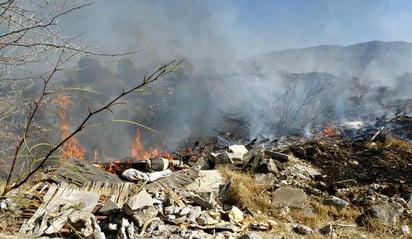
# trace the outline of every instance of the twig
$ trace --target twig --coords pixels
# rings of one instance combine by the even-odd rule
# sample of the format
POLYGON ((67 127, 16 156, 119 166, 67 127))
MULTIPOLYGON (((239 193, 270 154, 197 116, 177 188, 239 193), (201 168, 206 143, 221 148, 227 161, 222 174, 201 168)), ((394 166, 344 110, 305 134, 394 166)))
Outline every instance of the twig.
MULTIPOLYGON (((33 120, 39 109, 40 105, 44 99, 48 83, 54 75, 59 69, 58 68, 61 62, 61 61, 64 51, 61 51, 61 52, 57 61, 52 71, 46 79, 44 79, 43 90, 42 88, 42 93, 37 101, 35 101, 35 106, 31 113, 27 118, 27 122, 24 129, 23 135, 20 141, 16 147, 15 153, 12 162, 10 170, 8 170, 8 174, 5 185, 2 195, 3 196, 9 191, 8 187, 10 184, 12 176, 14 173, 15 167, 22 147, 28 136, 29 136, 28 133, 33 123, 33 120)), ((14 186, 13 184, 12 189, 14 186)))
POLYGON ((45 84, 43 89, 43 93, 35 105, 36 106, 29 118, 25 130, 23 137, 21 141, 16 149, 16 153, 13 159, 12 167, 9 173, 5 187, 2 196, 3 196, 8 192, 12 190, 17 188, 23 184, 36 172, 37 172, 52 155, 56 151, 63 145, 78 133, 83 130, 86 124, 94 115, 98 114, 103 111, 107 110, 111 111, 111 107, 115 105, 118 100, 127 95, 159 79, 166 74, 174 71, 178 67, 181 62, 172 61, 169 63, 159 68, 148 77, 144 77, 144 79, 142 83, 126 91, 124 89, 121 94, 114 98, 105 105, 100 108, 96 110, 88 109, 89 113, 75 130, 69 135, 52 148, 50 150, 44 158, 40 160, 38 165, 28 173, 21 178, 20 181, 15 182, 13 185, 10 185, 11 177, 14 171, 14 168, 17 161, 17 157, 26 138, 30 127, 32 125, 33 119, 38 110, 40 102, 42 101, 45 95, 47 84, 57 70, 60 62, 60 57, 54 69, 47 79, 44 80, 45 84))

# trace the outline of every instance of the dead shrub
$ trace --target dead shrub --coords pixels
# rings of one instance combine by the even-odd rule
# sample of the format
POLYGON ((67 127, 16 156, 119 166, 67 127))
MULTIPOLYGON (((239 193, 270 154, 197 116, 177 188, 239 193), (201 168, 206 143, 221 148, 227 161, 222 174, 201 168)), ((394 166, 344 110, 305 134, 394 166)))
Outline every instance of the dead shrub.
POLYGON ((223 200, 228 203, 236 206, 240 208, 247 208, 253 210, 267 211, 271 210, 272 206, 270 200, 270 196, 268 193, 268 187, 266 186, 257 184, 253 178, 250 174, 239 171, 229 169, 226 167, 220 166, 218 168, 226 180, 233 180, 227 194, 223 200))

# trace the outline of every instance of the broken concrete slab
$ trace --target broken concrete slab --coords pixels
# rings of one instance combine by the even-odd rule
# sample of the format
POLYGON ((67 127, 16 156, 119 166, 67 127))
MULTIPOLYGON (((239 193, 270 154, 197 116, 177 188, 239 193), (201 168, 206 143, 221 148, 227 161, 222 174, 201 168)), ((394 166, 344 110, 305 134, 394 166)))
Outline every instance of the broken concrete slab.
POLYGON ((145 224, 151 220, 157 217, 158 213, 158 209, 152 206, 146 206, 133 213, 134 214, 130 215, 131 219, 135 222, 138 227, 142 227, 145 224))
POLYGON ((230 147, 229 145, 229 150, 227 152, 229 156, 232 161, 243 161, 243 159, 244 155, 248 152, 247 148, 243 145, 231 145, 230 147))
POLYGON ((219 170, 201 170, 199 173, 199 177, 192 183, 186 187, 189 190, 193 191, 197 193, 204 192, 213 192, 218 193, 219 189, 219 186, 225 183, 224 179, 222 175, 219 170))
POLYGON ((145 206, 152 206, 154 202, 154 200, 149 193, 145 190, 141 190, 139 193, 131 197, 123 207, 124 210, 126 214, 131 215, 137 210, 145 206))
POLYGON ((289 187, 280 187, 274 192, 272 200, 272 204, 276 207, 277 207, 281 208, 286 206, 292 208, 303 208, 306 201, 306 194, 302 189, 298 189, 289 187))
POLYGON ((247 148, 243 145, 230 145, 227 151, 222 152, 218 153, 212 153, 210 154, 212 163, 216 165, 227 164, 232 164, 236 162, 243 162, 244 158, 244 154, 245 156, 248 151, 247 148))
POLYGON ((213 192, 209 192, 197 194, 196 194, 192 192, 190 194, 190 200, 194 201, 192 202, 200 206, 205 209, 210 209, 214 208, 217 204, 217 203, 214 198, 214 194, 213 192))
POLYGON ((111 200, 108 200, 98 211, 97 213, 101 215, 109 215, 115 213, 117 213, 121 211, 121 207, 111 200))

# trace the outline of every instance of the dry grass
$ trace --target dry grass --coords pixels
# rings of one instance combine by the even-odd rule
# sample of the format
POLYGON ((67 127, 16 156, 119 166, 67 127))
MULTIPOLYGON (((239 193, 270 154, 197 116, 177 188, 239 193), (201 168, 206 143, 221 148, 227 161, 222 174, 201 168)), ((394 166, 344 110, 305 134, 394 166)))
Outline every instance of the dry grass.
MULTIPOLYGON (((38 172, 25 184, 24 184, 19 188, 10 192, 7 197, 14 205, 14 207, 0 214, 0 232, 9 233, 13 233, 17 232, 24 218, 28 219, 27 216, 33 214, 39 207, 41 203, 41 195, 37 192, 35 190, 42 177, 42 173, 38 172)), ((5 185, 5 181, 0 179, 0 189, 3 189, 5 185)))
MULTIPOLYGON (((264 220, 269 218, 273 219, 279 223, 270 230, 278 235, 291 236, 296 236, 296 238, 308 238, 312 239, 329 238, 329 235, 323 235, 316 233, 311 235, 301 236, 291 232, 289 219, 292 218, 294 222, 308 226, 313 229, 317 229, 330 224, 356 225, 355 221, 362 213, 361 209, 356 207, 350 207, 342 210, 338 210, 334 207, 323 205, 320 199, 309 199, 303 209, 297 208, 290 209, 289 213, 285 216, 279 216, 279 208, 274 208, 271 203, 270 187, 257 184, 249 173, 237 171, 220 165, 219 169, 225 179, 231 179, 232 183, 227 195, 225 201, 240 208, 247 208, 252 210, 252 212, 261 212, 255 217, 264 220)), ((376 221, 371 220, 370 225, 363 227, 358 226, 340 227, 334 228, 334 232, 338 238, 360 238, 361 234, 369 238, 399 238, 400 234, 392 230, 376 221)))
POLYGON ((389 136, 386 139, 385 146, 383 147, 396 147, 400 149, 401 151, 406 152, 410 154, 412 154, 412 143, 408 142, 408 141, 393 137, 389 136))
POLYGON ((232 170, 222 166, 217 169, 219 169, 223 177, 227 180, 231 179, 232 183, 227 195, 224 200, 227 202, 240 208, 248 208, 255 211, 260 210, 258 211, 266 212, 270 211, 272 208, 270 195, 268 193, 269 187, 257 184, 251 175, 247 173, 232 170))

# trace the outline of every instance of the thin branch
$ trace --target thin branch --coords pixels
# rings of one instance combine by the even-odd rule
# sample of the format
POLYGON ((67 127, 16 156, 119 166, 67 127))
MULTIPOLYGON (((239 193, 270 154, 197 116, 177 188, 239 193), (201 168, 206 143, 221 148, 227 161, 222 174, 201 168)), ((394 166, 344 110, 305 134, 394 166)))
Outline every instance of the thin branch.
MULTIPOLYGON (((76 129, 69 135, 52 148, 43 159, 40 160, 39 164, 35 167, 28 173, 19 181, 14 183, 13 185, 9 185, 10 183, 11 173, 9 174, 7 182, 4 190, 2 195, 4 196, 6 193, 17 188, 26 182, 34 173, 38 171, 51 156, 61 147, 68 141, 85 128, 86 123, 94 116, 105 110, 109 110, 121 98, 147 85, 148 84, 160 79, 164 75, 173 71, 178 66, 175 62, 177 61, 171 61, 171 62, 159 68, 141 83, 136 86, 135 87, 125 91, 123 89, 122 93, 115 97, 105 105, 98 109, 93 111, 92 109, 88 108, 88 114, 76 129)), ((33 111, 32 115, 29 118, 29 123, 31 123, 33 119, 34 115, 38 109, 37 104, 36 107, 33 111)), ((14 164, 17 160, 16 155, 13 160, 14 164)), ((27 135, 28 127, 26 127, 25 135, 27 135)), ((55 69, 58 69, 58 64, 56 64, 55 69)), ((43 94, 40 99, 44 96, 45 88, 43 94)), ((46 86, 48 81, 44 81, 46 86)), ((19 144, 23 144, 24 140, 19 144)), ((50 78, 52 75, 50 73, 50 78)), ((52 72, 55 73, 55 71, 52 72)))
POLYGON ((52 71, 49 75, 47 79, 44 80, 43 89, 42 88, 42 93, 37 101, 35 101, 35 107, 30 114, 27 119, 27 125, 25 125, 23 135, 19 143, 16 147, 15 153, 12 162, 10 170, 8 170, 8 174, 3 194, 1 195, 3 196, 7 193, 7 189, 10 184, 12 176, 13 176, 16 164, 18 160, 19 155, 25 141, 28 136, 28 133, 33 123, 33 120, 37 113, 39 109, 40 104, 44 99, 48 83, 57 71, 58 68, 61 62, 61 58, 63 55, 63 50, 60 54, 58 59, 52 71))
POLYGON ((40 28, 45 28, 47 27, 55 24, 55 20, 60 17, 69 13, 73 11, 78 10, 84 7, 92 5, 94 3, 87 3, 76 7, 73 7, 61 13, 54 16, 46 23, 38 23, 38 24, 33 26, 25 27, 9 32, 6 33, 2 35, 0 35, 0 38, 4 38, 11 35, 21 33, 27 31, 31 31, 40 28))

